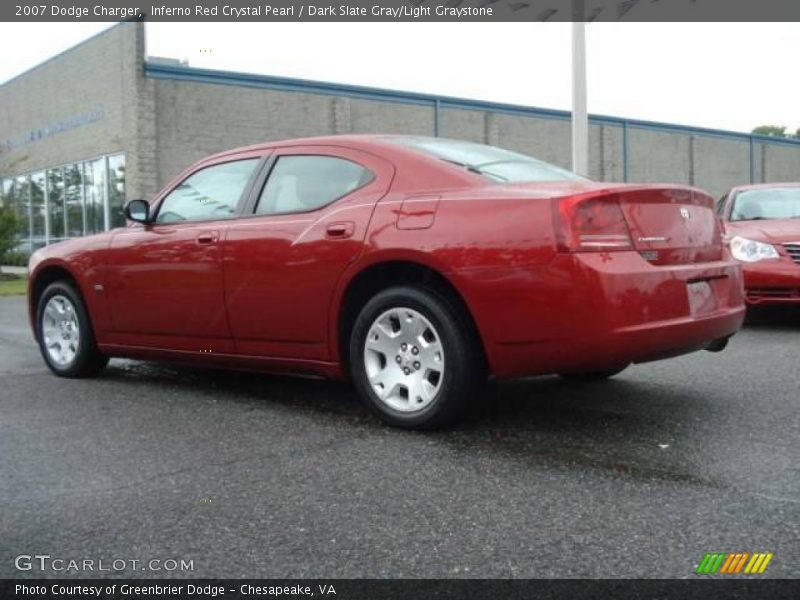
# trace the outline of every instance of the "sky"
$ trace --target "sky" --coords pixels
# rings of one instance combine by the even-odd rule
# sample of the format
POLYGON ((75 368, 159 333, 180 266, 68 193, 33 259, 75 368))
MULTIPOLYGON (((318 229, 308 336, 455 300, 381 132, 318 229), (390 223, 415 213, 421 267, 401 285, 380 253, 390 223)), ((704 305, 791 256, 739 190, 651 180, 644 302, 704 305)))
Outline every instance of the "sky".
MULTIPOLYGON (((569 110, 571 101, 571 23, 418 23, 147 23, 147 54, 187 60, 191 66, 240 71, 421 92, 556 109, 569 110)), ((748 132, 757 125, 786 125, 789 131, 800 129, 800 82, 795 65, 800 54, 800 23, 593 23, 587 26, 588 109, 590 113, 748 132)), ((0 23, 0 83, 110 26, 106 23, 0 23)))

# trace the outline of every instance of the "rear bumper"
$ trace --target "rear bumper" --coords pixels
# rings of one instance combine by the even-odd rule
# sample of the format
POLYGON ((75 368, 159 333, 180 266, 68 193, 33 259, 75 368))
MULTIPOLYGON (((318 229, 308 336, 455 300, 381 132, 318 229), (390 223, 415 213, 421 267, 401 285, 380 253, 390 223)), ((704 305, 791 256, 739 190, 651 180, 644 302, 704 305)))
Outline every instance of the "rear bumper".
POLYGON ((777 304, 800 304, 800 266, 787 258, 782 258, 777 260, 768 260, 743 265, 744 282, 746 293, 746 302, 750 305, 777 304))
POLYGON ((545 266, 504 272, 462 274, 471 279, 469 305, 473 307, 493 374, 501 378, 565 372, 580 372, 609 369, 632 363, 661 359, 703 349, 715 340, 733 335, 741 326, 745 312, 741 269, 735 261, 729 260, 691 265, 653 266, 635 252, 561 254, 545 266))

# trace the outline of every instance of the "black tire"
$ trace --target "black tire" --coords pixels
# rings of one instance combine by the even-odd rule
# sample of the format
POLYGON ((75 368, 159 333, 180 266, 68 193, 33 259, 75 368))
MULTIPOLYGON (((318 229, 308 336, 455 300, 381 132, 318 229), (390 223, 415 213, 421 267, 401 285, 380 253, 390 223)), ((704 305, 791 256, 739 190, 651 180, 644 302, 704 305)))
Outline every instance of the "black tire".
POLYGON ((558 375, 566 380, 575 381, 583 381, 588 382, 605 380, 613 377, 625 370, 628 365, 620 368, 602 371, 579 373, 563 373, 558 375))
POLYGON ((93 376, 102 370, 107 364, 109 359, 100 352, 97 346, 90 318, 81 296, 72 283, 65 281, 56 281, 46 288, 39 299, 36 309, 36 329, 38 345, 45 362, 52 372, 58 376, 70 378, 80 378, 93 376), (72 304, 78 324, 77 349, 74 356, 68 363, 60 364, 55 361, 46 347, 43 323, 44 313, 49 301, 58 295, 67 299, 72 304))
POLYGON ((411 429, 434 429, 451 423, 463 414, 466 408, 486 381, 486 371, 480 344, 469 316, 459 302, 447 294, 434 289, 412 286, 398 286, 380 292, 367 302, 356 319, 350 338, 349 354, 352 379, 366 405, 389 425, 411 429), (443 354, 444 365, 436 393, 430 395, 422 409, 404 411, 395 409, 379 397, 369 379, 365 356, 367 337, 378 318, 398 308, 411 309, 424 317, 434 329, 438 337, 443 354))

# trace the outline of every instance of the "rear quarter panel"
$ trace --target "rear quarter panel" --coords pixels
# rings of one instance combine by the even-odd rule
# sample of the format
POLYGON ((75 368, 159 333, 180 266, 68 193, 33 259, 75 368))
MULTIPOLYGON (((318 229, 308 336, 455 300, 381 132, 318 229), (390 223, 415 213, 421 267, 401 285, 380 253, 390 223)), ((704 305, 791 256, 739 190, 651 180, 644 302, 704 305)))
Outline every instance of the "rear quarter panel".
POLYGON ((552 203, 546 198, 512 197, 488 197, 483 193, 456 192, 450 193, 414 191, 413 197, 423 209, 434 213, 428 219, 417 213, 413 221, 427 225, 416 228, 398 228, 397 223, 408 216, 407 211, 420 212, 419 208, 409 208, 406 194, 391 193, 377 205, 365 242, 364 253, 345 275, 340 290, 340 295, 357 273, 372 265, 389 261, 407 261, 421 264, 439 272, 458 290, 472 313, 491 363, 492 348, 498 340, 511 338, 529 326, 519 322, 519 314, 539 318, 553 302, 558 290, 568 286, 570 281, 551 282, 551 272, 541 267, 551 263, 556 255, 556 242, 553 229, 552 203), (438 202, 426 202, 424 198, 438 198, 438 202))

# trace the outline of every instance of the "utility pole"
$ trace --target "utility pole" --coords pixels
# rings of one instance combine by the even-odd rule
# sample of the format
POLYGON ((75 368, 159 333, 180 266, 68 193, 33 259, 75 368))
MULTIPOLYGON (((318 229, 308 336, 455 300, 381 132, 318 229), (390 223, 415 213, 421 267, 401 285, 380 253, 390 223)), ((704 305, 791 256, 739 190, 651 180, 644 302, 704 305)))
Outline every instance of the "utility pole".
POLYGON ((586 62, 585 20, 585 0, 572 0, 572 13, 573 18, 572 27, 572 170, 581 175, 588 176, 588 126, 586 62))

